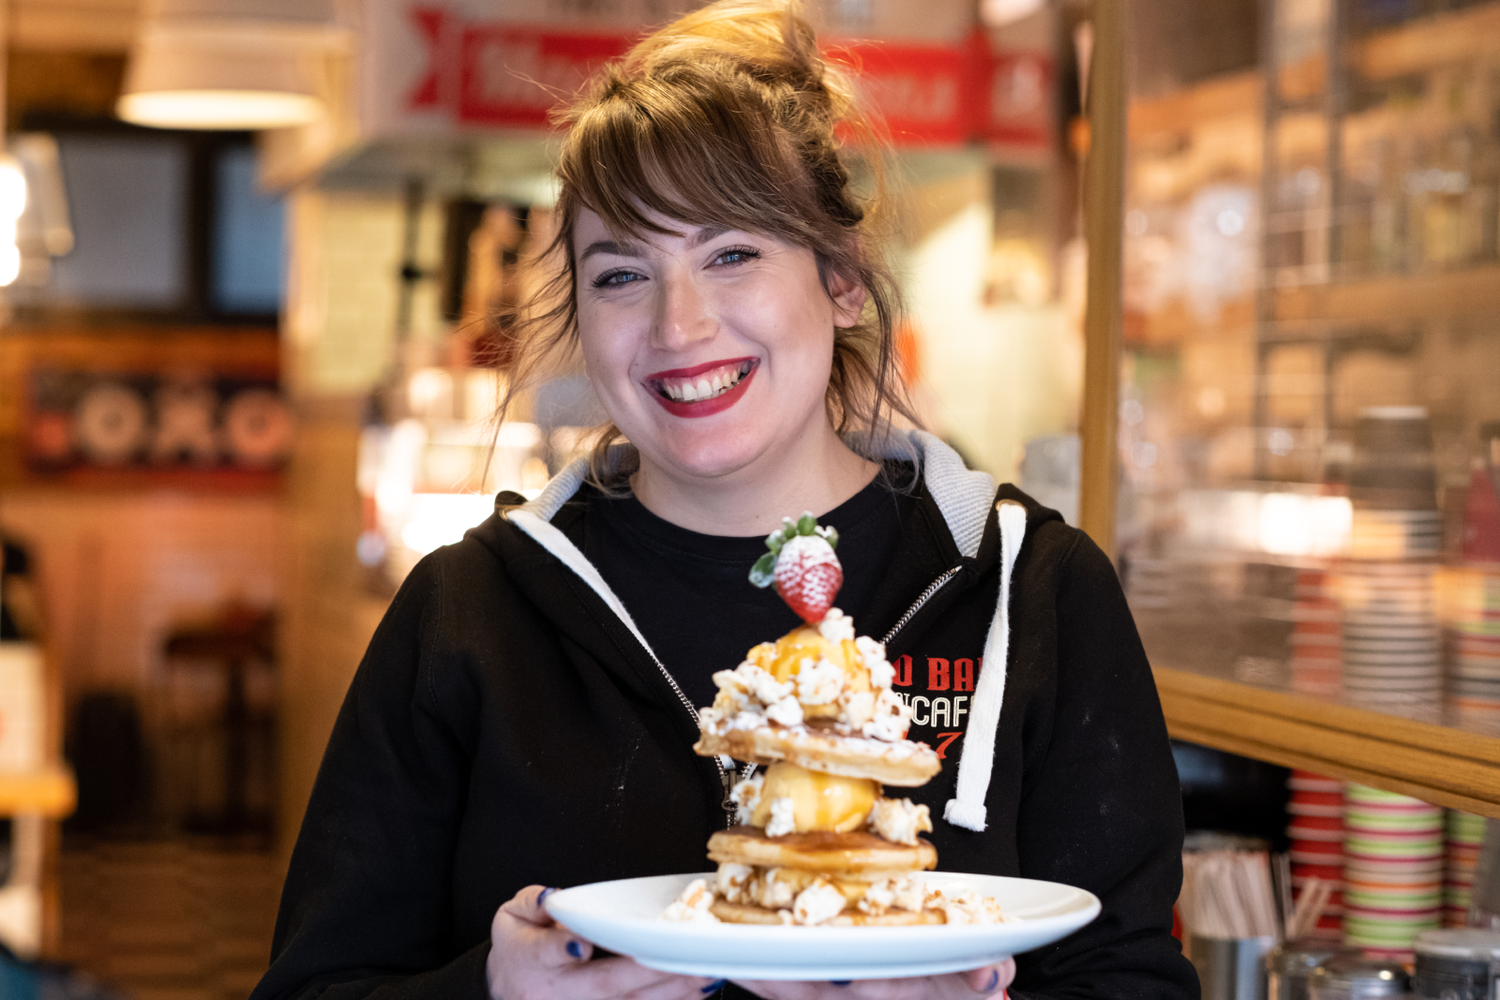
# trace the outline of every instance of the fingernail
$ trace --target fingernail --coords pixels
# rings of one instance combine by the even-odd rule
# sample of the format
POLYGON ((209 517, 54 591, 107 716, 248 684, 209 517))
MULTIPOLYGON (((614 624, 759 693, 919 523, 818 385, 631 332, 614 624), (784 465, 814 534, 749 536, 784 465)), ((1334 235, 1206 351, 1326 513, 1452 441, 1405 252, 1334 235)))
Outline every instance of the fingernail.
POLYGON ((998 985, 999 981, 999 974, 998 969, 992 969, 992 975, 988 985, 985 990, 985 992, 993 992, 998 985))
POLYGON ((549 894, 558 891, 555 887, 548 887, 543 889, 537 898, 537 906, 540 908, 549 894))
POLYGON ((710 994, 719 991, 729 982, 725 979, 719 979, 709 984, 702 988, 701 992, 705 994, 710 994))
POLYGON ((836 986, 840 987, 844 987, 849 986, 852 981, 848 980, 843 980, 841 981, 830 981, 830 984, 836 986))
POLYGON ((576 940, 570 940, 566 946, 566 950, 571 957, 576 958, 582 958, 582 948, 580 942, 576 940))

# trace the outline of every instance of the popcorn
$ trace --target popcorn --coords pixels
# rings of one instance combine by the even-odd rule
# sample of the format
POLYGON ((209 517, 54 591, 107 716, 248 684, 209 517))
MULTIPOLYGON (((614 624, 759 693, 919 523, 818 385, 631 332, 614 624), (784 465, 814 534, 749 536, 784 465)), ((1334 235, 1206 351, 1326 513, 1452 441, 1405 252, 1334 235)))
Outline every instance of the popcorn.
POLYGON ((731 789, 730 798, 736 807, 736 822, 740 824, 749 824, 751 816, 760 799, 763 782, 763 774, 757 774, 740 781, 731 789))
POLYGON ((710 909, 714 901, 714 893, 709 890, 705 879, 700 878, 692 881, 683 891, 676 901, 669 905, 663 915, 665 919, 684 922, 719 922, 710 909))
POLYGON ((852 618, 846 615, 837 608, 830 608, 825 614, 817 629, 823 637, 831 642, 855 641, 855 629, 852 618))
POLYGON ((861 731, 863 735, 869 738, 891 742, 903 740, 909 728, 910 722, 910 711, 904 701, 889 688, 882 688, 876 700, 873 719, 862 726, 861 731))
POLYGON ((797 676, 797 691, 798 699, 802 704, 815 706, 828 704, 836 700, 843 689, 846 674, 841 668, 825 659, 819 659, 815 664, 805 657, 797 676))
POLYGON ((869 820, 869 825, 879 836, 896 843, 915 845, 918 841, 918 833, 933 831, 928 805, 914 805, 910 799, 892 799, 880 798, 875 801, 869 820))
POLYGON ((765 711, 765 717, 783 726, 790 727, 800 725, 803 721, 803 708, 797 698, 789 694, 768 707, 765 711))
POLYGON ((795 832, 794 809, 794 800, 789 797, 773 799, 770 808, 771 817, 765 828, 766 836, 775 837, 795 832))
POLYGON ((845 906, 845 897, 839 890, 820 877, 798 894, 793 905, 793 913, 796 923, 811 926, 821 924, 838 916, 845 906))
POLYGON ((885 650, 883 645, 867 636, 860 636, 854 640, 864 665, 869 672, 872 686, 878 689, 890 688, 894 677, 894 667, 885 659, 885 650))

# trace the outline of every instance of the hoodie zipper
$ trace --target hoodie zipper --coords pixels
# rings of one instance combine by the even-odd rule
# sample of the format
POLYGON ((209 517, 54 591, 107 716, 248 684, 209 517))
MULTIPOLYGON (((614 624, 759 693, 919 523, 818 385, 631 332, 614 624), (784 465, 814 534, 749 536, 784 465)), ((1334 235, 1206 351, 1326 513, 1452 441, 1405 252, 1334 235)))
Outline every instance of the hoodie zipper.
POLYGON ((882 646, 888 646, 892 640, 938 592, 959 573, 962 568, 961 564, 947 570, 929 585, 903 614, 881 640, 882 646))
MULTIPOLYGON (((712 756, 725 794, 720 804, 726 815, 725 828, 730 827, 733 813, 730 797, 736 776, 734 771, 725 767, 719 755, 712 756)), ((699 713, 671 674, 658 658, 651 652, 652 659, 655 664, 691 717, 695 726, 700 725, 699 713)), ((747 764, 742 776, 747 778, 754 773, 755 764, 747 764)))

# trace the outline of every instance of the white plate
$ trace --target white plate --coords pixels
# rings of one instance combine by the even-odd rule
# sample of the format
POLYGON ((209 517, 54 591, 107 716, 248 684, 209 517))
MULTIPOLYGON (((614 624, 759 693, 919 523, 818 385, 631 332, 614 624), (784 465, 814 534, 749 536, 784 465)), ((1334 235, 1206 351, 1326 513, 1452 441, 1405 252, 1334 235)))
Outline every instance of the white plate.
POLYGON ((947 890, 966 888, 995 898, 1007 915, 1022 919, 1002 924, 898 927, 803 927, 667 921, 660 915, 693 878, 712 877, 711 872, 630 879, 582 885, 550 894, 544 903, 550 915, 573 932, 604 949, 634 958, 643 965, 673 973, 745 980, 849 980, 932 975, 978 968, 1059 940, 1093 920, 1102 906, 1092 893, 1070 886, 1038 880, 929 871, 922 876, 931 887, 947 890))

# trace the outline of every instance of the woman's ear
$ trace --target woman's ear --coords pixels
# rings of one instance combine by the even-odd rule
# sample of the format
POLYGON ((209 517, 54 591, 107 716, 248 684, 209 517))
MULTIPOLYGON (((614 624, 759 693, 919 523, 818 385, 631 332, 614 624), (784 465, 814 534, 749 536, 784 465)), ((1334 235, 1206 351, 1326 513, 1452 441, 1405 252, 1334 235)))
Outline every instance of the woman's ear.
POLYGON ((867 297, 867 291, 864 286, 845 277, 837 271, 829 268, 826 288, 835 307, 834 324, 835 328, 848 328, 857 325, 860 320, 867 297))

